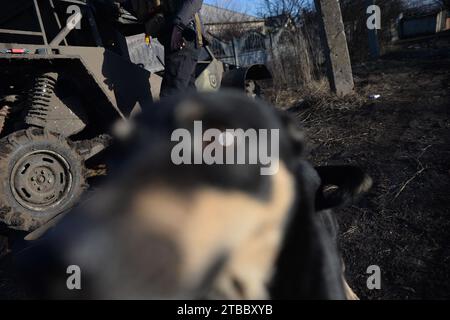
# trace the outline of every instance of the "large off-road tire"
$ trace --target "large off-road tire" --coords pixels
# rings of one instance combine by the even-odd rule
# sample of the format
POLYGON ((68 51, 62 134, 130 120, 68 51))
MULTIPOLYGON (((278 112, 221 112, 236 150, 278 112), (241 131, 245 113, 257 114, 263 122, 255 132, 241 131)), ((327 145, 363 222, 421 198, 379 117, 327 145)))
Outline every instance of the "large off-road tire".
POLYGON ((32 231, 46 223, 51 219, 74 206, 87 186, 85 180, 85 171, 84 160, 78 153, 73 145, 63 137, 38 128, 31 128, 15 132, 0 140, 0 221, 14 229, 26 231, 32 231))

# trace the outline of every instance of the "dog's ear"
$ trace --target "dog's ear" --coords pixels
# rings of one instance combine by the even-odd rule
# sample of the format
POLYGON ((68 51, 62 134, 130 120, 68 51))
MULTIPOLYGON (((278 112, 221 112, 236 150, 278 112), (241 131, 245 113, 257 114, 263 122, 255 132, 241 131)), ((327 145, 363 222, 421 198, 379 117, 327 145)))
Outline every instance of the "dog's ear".
POLYGON ((305 134, 298 125, 296 119, 286 111, 278 111, 279 115, 283 126, 284 127, 291 144, 295 156, 302 156, 305 150, 305 134))
POLYGON ((355 166, 324 166, 315 168, 321 179, 321 185, 316 196, 316 210, 326 210, 349 205, 357 201, 360 196, 368 192, 372 186, 372 179, 361 169, 355 166))

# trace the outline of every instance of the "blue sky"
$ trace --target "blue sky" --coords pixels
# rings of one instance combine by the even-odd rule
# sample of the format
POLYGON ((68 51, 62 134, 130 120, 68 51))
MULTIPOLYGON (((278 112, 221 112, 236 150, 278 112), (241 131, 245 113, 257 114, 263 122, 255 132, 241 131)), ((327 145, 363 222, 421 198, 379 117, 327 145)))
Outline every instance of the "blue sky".
POLYGON ((204 3, 215 5, 242 12, 254 15, 256 15, 259 9, 258 0, 205 0, 204 3))
MULTIPOLYGON (((204 0, 204 3, 210 4, 229 9, 245 13, 256 16, 262 11, 262 0, 204 0)), ((419 0, 422 1, 432 1, 430 0, 419 0)), ((310 0, 309 3, 312 3, 312 0, 310 0)))

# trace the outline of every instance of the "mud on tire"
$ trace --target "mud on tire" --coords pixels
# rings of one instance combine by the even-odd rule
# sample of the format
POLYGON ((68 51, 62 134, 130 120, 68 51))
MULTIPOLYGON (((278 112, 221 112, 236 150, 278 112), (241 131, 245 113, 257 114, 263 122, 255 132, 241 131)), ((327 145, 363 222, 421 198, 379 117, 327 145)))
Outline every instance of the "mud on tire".
POLYGON ((72 144, 63 137, 57 135, 38 128, 30 128, 30 129, 18 131, 7 136, 0 140, 0 221, 14 229, 26 231, 31 231, 41 226, 54 217, 75 205, 86 188, 84 160, 78 153, 72 144))

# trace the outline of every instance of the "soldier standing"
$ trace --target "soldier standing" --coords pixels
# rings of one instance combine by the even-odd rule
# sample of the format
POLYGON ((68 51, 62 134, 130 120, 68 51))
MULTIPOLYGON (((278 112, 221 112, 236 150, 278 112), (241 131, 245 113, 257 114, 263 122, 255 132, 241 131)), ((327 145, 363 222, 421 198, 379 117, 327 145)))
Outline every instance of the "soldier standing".
POLYGON ((160 96, 163 98, 191 89, 195 89, 195 71, 199 56, 200 50, 204 42, 201 19, 199 13, 204 0, 128 0, 126 6, 139 20, 145 24, 146 34, 148 41, 153 37, 157 37, 165 49, 165 71, 160 96))

